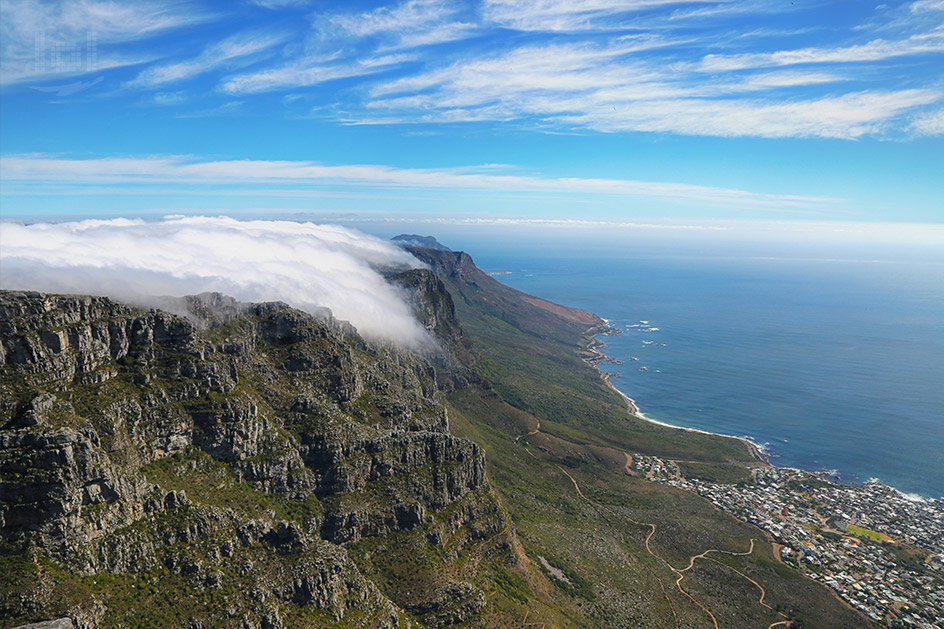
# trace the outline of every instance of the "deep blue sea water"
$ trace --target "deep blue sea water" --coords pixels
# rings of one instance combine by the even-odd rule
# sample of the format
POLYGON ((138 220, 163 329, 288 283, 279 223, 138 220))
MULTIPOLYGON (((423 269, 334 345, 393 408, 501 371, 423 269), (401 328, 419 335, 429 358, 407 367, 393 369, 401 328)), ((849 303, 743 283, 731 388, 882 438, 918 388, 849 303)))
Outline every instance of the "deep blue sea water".
POLYGON ((552 247, 490 247, 484 244, 469 249, 480 267, 489 272, 511 272, 495 277, 510 286, 560 303, 593 311, 624 334, 605 338, 608 354, 625 364, 600 366, 621 376, 612 380, 648 417, 671 424, 750 438, 765 447, 773 464, 815 471, 835 470, 843 482, 862 482, 873 477, 906 492, 935 497, 944 496, 944 267, 943 263, 857 260, 621 254, 612 250, 561 252, 552 247))

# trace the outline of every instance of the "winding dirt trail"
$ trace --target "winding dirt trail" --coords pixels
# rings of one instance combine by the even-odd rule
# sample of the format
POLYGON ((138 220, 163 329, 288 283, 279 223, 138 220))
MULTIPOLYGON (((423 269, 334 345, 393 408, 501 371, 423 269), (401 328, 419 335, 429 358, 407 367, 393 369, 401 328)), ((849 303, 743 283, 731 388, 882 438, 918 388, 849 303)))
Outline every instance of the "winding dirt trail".
MULTIPOLYGON (((708 614, 712 621, 715 629, 719 629, 717 619, 709 609, 681 587, 680 583, 684 576, 683 571, 678 569, 673 566, 666 560, 651 549, 650 541, 657 530, 656 524, 652 523, 635 521, 631 518, 625 518, 634 524, 641 526, 646 526, 650 527, 650 531, 645 540, 645 546, 648 553, 660 561, 668 568, 675 573, 679 575, 675 583, 678 590, 707 614, 708 614)), ((621 517, 608 508, 598 504, 588 498, 582 491, 574 477, 561 467, 557 466, 559 470, 569 478, 573 484, 578 495, 591 504, 609 513, 615 517, 621 517)), ((664 585, 663 590, 665 596, 671 607, 671 602, 664 590, 664 585)))
MULTIPOLYGON (((650 555, 657 559, 678 576, 675 584, 677 589, 710 617, 715 629, 720 629, 715 615, 703 604, 683 588, 681 584, 686 572, 692 569, 697 559, 706 559, 728 568, 752 584, 760 590, 759 604, 768 609, 775 611, 772 607, 765 602, 766 591, 758 582, 732 567, 707 556, 711 553, 719 553, 734 556, 747 556, 753 553, 755 546, 755 539, 751 538, 749 549, 744 552, 737 552, 718 549, 709 549, 691 557, 687 566, 681 569, 677 568, 652 550, 650 541, 657 531, 657 525, 653 523, 636 521, 631 518, 617 514, 608 508, 593 501, 584 494, 575 478, 560 466, 555 466, 570 479, 578 495, 592 505, 619 519, 625 519, 638 526, 647 526, 651 529, 645 539, 645 548, 650 555)), ((675 617, 676 625, 679 626, 678 616, 671 600, 668 596, 661 578, 659 578, 663 593, 675 617)), ((539 433, 541 427, 540 420, 536 419, 536 428, 530 432, 517 436, 514 440, 517 444, 521 438, 539 433)), ((768 629, 781 625, 788 625, 793 621, 781 612, 776 612, 785 619, 768 625, 768 629)), ((624 469, 627 473, 632 474, 630 467, 633 459, 628 452, 623 452, 626 459, 624 469)), ((523 446, 529 455, 536 458, 527 446, 523 446)))
POLYGON ((681 583, 685 575, 680 574, 676 582, 676 586, 682 594, 686 596, 696 605, 709 615, 713 623, 715 629, 720 629, 716 618, 710 610, 696 599, 688 592, 682 588, 681 583))
MULTIPOLYGON (((756 539, 751 538, 749 549, 743 552, 730 551, 719 549, 709 549, 691 557, 687 566, 681 569, 677 568, 652 550, 649 542, 658 529, 655 523, 642 522, 617 514, 608 508, 593 501, 585 495, 574 477, 561 467, 556 467, 571 480, 577 494, 592 505, 618 518, 625 519, 639 526, 650 526, 650 531, 645 540, 645 547, 648 553, 657 559, 678 576, 675 584, 677 589, 710 617, 715 629, 720 629, 717 619, 710 609, 682 587, 681 583, 685 576, 685 573, 693 568, 697 559, 704 559, 712 561, 731 570, 752 584, 760 590, 759 604, 772 611, 776 611, 765 602, 766 591, 758 582, 734 568, 707 556, 711 553, 718 553, 733 556, 747 556, 753 553, 756 539)), ((776 622, 770 625, 768 629, 781 625, 787 625, 792 621, 780 612, 776 612, 786 620, 776 622)), ((660 579, 663 591, 678 624, 678 617, 660 579)))
POLYGON ((752 554, 754 549, 755 540, 751 538, 750 543, 749 550, 745 552, 739 552, 727 551, 716 549, 709 549, 700 554, 691 557, 689 564, 686 568, 681 569, 680 571, 684 572, 692 568, 696 559, 706 558, 709 553, 715 552, 722 553, 734 556, 746 556, 752 554))
POLYGON ((541 425, 539 419, 535 418, 537 425, 535 429, 525 434, 516 436, 514 440, 517 443, 523 437, 531 436, 540 432, 541 425))
MULTIPOLYGON (((717 560, 708 558, 712 561, 726 567, 739 575, 751 583, 760 590, 761 594, 759 601, 760 604, 770 610, 775 611, 773 607, 764 602, 764 600, 766 593, 763 587, 756 581, 732 567, 717 561, 717 560)), ((787 618, 782 613, 778 612, 782 617, 787 618)))

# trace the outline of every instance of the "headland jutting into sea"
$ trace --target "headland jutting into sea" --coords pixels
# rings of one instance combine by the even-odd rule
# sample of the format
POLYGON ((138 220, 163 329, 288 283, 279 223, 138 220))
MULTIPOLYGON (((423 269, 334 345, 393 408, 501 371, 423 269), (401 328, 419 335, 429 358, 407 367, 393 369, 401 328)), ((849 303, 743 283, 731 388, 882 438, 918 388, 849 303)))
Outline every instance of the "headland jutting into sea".
MULTIPOLYGON (((944 500, 917 498, 874 480, 861 484, 839 483, 827 473, 772 466, 762 447, 746 437, 722 435, 743 441, 753 453, 757 462, 744 464, 750 476, 737 482, 719 482, 685 474, 678 461, 635 453, 626 470, 650 480, 695 492, 719 508, 761 529, 772 542, 781 560, 831 588, 838 596, 876 621, 921 627, 944 626, 944 500)), ((708 434, 716 433, 668 424, 646 417, 634 400, 611 383, 613 375, 598 368, 602 362, 621 362, 605 354, 600 336, 619 335, 621 330, 611 327, 587 343, 592 356, 586 361, 596 368, 607 385, 625 399, 630 415, 663 426, 708 434)))

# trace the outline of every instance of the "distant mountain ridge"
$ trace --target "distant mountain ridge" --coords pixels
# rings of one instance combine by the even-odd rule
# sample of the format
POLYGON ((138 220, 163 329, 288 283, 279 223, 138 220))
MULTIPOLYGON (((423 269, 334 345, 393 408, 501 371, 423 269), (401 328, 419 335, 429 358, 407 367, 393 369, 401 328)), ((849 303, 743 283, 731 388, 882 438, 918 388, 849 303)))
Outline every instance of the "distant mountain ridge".
POLYGON ((452 250, 442 244, 433 236, 425 236, 414 234, 400 234, 390 239, 400 246, 407 247, 416 247, 444 251, 450 251, 452 250))
POLYGON ((406 247, 413 255, 426 264, 447 283, 453 292, 454 301, 458 298, 458 306, 472 306, 511 322, 517 328, 535 335, 577 342, 586 334, 604 331, 607 327, 603 319, 587 311, 560 305, 528 294, 503 284, 477 267, 469 253, 416 247, 406 247))

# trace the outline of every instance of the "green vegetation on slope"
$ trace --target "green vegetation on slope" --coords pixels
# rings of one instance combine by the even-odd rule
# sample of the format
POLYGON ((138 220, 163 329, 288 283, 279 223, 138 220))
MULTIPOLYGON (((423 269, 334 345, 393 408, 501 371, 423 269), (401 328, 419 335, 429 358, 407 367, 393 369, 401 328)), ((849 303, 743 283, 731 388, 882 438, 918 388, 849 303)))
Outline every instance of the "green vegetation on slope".
POLYGON ((452 294, 460 320, 482 357, 478 366, 495 390, 506 402, 541 419, 543 431, 577 443, 586 443, 676 459, 715 462, 753 460, 753 455, 743 442, 729 438, 664 427, 627 414, 626 401, 603 380, 599 372, 586 361, 593 355, 588 349, 593 335, 606 329, 603 321, 591 313, 548 303, 501 284, 475 267, 466 254, 424 250, 412 250, 436 270, 452 294))
POLYGON ((739 440, 661 427, 629 415, 623 398, 607 386, 595 368, 585 360, 592 335, 603 328, 581 317, 530 306, 524 295, 503 286, 471 267, 454 270, 440 260, 438 269, 454 297, 459 315, 481 357, 479 366, 495 393, 470 389, 454 392, 448 397, 452 432, 478 442, 485 449, 491 483, 500 491, 532 573, 535 567, 554 587, 541 591, 557 608, 533 619, 553 626, 648 627, 763 627, 790 618, 809 628, 869 627, 869 622, 820 585, 779 562, 764 532, 720 511, 693 493, 631 476, 624 469, 627 453, 637 452, 678 459, 687 474, 733 483, 750 477, 743 463, 755 460, 750 450, 739 440), (512 316, 504 308, 509 302, 515 303, 512 316))
POLYGON ((485 449, 490 479, 505 500, 513 525, 531 566, 540 570, 554 587, 545 592, 558 610, 534 619, 556 626, 645 627, 712 627, 711 618, 677 587, 678 572, 697 556, 712 548, 734 554, 754 550, 745 557, 714 553, 694 561, 681 583, 683 589, 711 611, 721 627, 764 626, 783 620, 781 612, 809 627, 835 628, 867 626, 860 615, 843 604, 826 589, 779 562, 763 532, 720 511, 695 494, 630 476, 610 463, 595 448, 572 446, 566 459, 541 445, 540 434, 520 437, 528 431, 516 430, 527 417, 494 396, 467 389, 450 395, 450 421, 454 432, 478 442, 485 449), (760 591, 751 581, 714 561, 725 562, 763 586, 768 607, 760 604, 760 591), (571 585, 554 577, 539 559, 563 570, 571 585))

